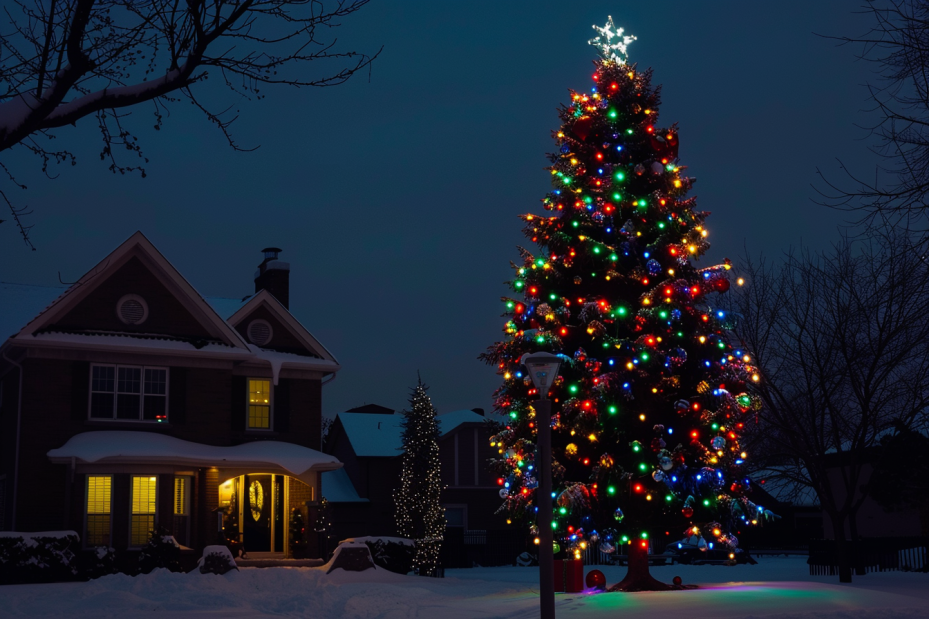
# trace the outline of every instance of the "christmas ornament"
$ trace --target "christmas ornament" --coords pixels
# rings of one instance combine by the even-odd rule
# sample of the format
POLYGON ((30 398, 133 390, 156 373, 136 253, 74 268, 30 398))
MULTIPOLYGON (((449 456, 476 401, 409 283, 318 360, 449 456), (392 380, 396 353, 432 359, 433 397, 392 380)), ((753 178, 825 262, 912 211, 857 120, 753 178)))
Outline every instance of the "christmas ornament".
POLYGON ((593 118, 589 116, 583 116, 579 118, 575 122, 572 128, 572 132, 581 140, 586 140, 592 128, 593 122, 593 118))
POLYGON ((711 445, 714 450, 721 450, 725 448, 726 444, 726 439, 720 436, 716 436, 711 441, 711 445))
POLYGON ((682 584, 682 578, 679 576, 674 576, 672 580, 673 584, 676 586, 681 586, 682 584))
POLYGON ((585 581, 587 588, 591 588, 603 591, 606 589, 606 579, 604 574, 600 571, 595 569, 590 571, 586 576, 585 581))
POLYGON ((618 522, 621 522, 624 518, 624 514, 622 510, 622 509, 617 507, 614 511, 613 515, 614 519, 618 522))

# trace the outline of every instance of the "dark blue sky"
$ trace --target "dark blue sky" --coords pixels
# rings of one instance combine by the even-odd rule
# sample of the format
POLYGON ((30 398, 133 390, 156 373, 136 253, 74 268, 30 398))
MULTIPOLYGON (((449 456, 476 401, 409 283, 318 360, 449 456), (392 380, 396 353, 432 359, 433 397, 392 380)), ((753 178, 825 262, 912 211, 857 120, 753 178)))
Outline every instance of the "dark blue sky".
MULTIPOLYGON (((263 247, 276 244, 292 266, 291 310, 336 356, 345 368, 323 395, 327 415, 368 402, 402 408, 419 369, 440 412, 489 405, 498 377, 475 357, 501 336, 500 297, 523 238, 518 213, 539 212, 549 175, 544 171, 558 104, 568 101, 568 88, 589 89, 594 49, 585 43, 609 15, 639 39, 630 46, 630 60, 654 69, 654 83, 664 85, 659 126, 680 123, 681 161, 698 180, 695 190, 700 208, 714 213, 707 221, 713 247, 706 264, 750 250, 775 255, 800 242, 818 248, 833 238, 844 216, 811 203, 817 165, 839 178, 836 156, 860 171, 874 170, 859 124, 867 123, 865 82, 872 77, 870 66, 855 61, 854 52, 813 34, 860 34, 869 24, 847 0, 776 2, 452 2, 379 0, 344 22, 338 45, 367 52, 385 46, 371 73, 336 88, 297 91, 277 89, 259 103, 243 102, 235 133, 242 146, 261 145, 257 153, 232 153, 220 133, 185 104, 175 105, 163 131, 154 132, 152 116, 140 108, 130 120, 150 160, 147 178, 112 175, 98 159, 100 144, 93 118, 57 135, 80 156, 79 166, 60 169, 58 180, 46 180, 23 151, 6 157, 30 188, 12 195, 33 208, 35 253, 25 249, 10 222, 0 226, 0 280, 55 285, 59 270, 65 280, 75 280, 134 231, 142 230, 204 295, 232 297, 252 293, 252 277, 263 247)), ((206 87, 221 88, 216 77, 206 87)))

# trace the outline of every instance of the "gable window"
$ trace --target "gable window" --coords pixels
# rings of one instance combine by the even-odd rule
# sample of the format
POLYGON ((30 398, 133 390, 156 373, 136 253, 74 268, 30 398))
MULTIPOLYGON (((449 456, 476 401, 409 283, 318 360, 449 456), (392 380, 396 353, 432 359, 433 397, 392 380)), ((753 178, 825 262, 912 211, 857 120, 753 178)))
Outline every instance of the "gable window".
POLYGON ((248 378, 248 429, 271 429, 271 401, 270 380, 264 379, 256 379, 248 378))
POLYGON ((128 325, 137 325, 145 322, 148 316, 148 306, 145 300, 140 296, 133 294, 129 294, 122 297, 117 303, 117 315, 122 322, 128 325))
POLYGON ((104 546, 110 546, 111 516, 111 486, 112 478, 108 476, 87 476, 86 503, 86 522, 84 540, 85 545, 89 547, 104 546))
POLYGON ((255 319, 250 322, 247 328, 248 339, 254 344, 258 346, 263 346, 269 343, 273 336, 273 330, 270 324, 266 320, 260 319, 255 319))
POLYGON ((93 365, 91 375, 90 418, 158 422, 167 422, 168 373, 167 368, 115 365, 93 365))
POLYGON ((157 476, 132 476, 132 485, 131 513, 130 532, 130 546, 144 546, 148 541, 155 522, 157 489, 157 476))

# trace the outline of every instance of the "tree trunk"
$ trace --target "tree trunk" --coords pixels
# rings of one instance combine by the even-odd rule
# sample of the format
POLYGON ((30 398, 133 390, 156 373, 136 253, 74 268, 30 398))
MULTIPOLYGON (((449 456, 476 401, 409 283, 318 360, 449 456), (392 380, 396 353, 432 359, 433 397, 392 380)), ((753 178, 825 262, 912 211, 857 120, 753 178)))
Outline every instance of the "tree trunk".
POLYGON ((850 557, 850 549, 845 534, 845 521, 837 515, 831 517, 833 528, 833 532, 835 537, 836 549, 836 558, 838 565, 840 582, 845 583, 852 583, 852 571, 850 557))
POLYGON ((866 575, 866 569, 863 561, 864 559, 857 527, 856 513, 852 512, 849 517, 850 549, 855 575, 861 576, 866 575))
POLYGON ((648 543, 643 541, 634 543, 629 545, 627 574, 621 582, 609 588, 609 592, 623 591, 627 592, 646 591, 662 591, 685 588, 684 587, 666 584, 657 580, 650 575, 648 557, 648 543))

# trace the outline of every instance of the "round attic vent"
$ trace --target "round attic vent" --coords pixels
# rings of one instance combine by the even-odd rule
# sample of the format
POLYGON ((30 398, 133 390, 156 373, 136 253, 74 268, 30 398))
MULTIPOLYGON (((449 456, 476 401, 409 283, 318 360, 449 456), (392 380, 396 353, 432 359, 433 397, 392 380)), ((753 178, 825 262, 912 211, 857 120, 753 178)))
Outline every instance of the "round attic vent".
POLYGON ((148 308, 147 304, 143 298, 137 295, 131 294, 122 297, 117 304, 117 315, 122 322, 129 325, 137 325, 142 323, 148 318, 148 308))
POLYGON ((263 346, 270 342, 273 335, 273 331, 271 325, 266 321, 262 319, 257 319, 250 322, 247 329, 248 339, 254 344, 258 346, 263 346))

